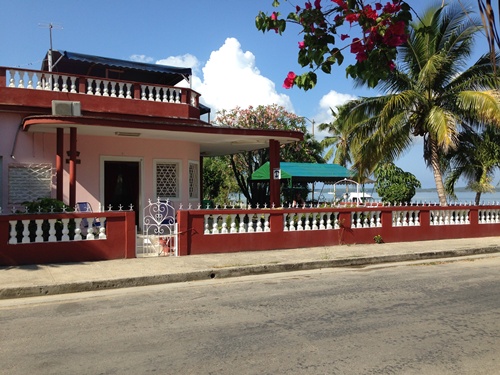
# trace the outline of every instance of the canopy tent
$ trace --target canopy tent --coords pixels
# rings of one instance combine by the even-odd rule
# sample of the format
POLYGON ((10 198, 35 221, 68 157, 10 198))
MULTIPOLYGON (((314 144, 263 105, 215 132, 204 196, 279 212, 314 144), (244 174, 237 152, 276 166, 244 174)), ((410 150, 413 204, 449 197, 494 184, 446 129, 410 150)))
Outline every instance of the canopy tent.
MULTIPOLYGON (((281 175, 281 179, 291 179, 293 183, 298 183, 303 182, 307 183, 322 182, 327 184, 331 184, 345 179, 346 178, 353 178, 353 173, 343 166, 336 164, 301 163, 291 162, 281 162, 280 165, 281 175)), ((269 180, 270 176, 270 167, 269 162, 267 162, 254 172, 251 177, 251 181, 256 181, 269 180)))

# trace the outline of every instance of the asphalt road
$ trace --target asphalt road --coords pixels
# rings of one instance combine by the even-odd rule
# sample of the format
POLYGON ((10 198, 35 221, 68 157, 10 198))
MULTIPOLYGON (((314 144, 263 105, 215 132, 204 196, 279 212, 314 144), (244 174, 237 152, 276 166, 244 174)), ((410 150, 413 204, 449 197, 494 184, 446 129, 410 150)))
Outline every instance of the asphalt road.
POLYGON ((477 258, 463 258, 441 262, 420 262, 368 268, 320 270, 107 291, 0 301, 0 373, 13 374, 338 374, 500 374, 500 255, 477 258))

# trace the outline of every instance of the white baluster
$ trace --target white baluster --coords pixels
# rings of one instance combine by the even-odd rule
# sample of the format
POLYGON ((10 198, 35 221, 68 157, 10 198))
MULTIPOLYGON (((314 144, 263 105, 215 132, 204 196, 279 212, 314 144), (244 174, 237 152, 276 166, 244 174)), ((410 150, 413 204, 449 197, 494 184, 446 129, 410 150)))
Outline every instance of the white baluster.
POLYGON ((62 92, 69 92, 68 87, 68 82, 70 79, 70 77, 66 76, 61 76, 62 80, 62 92))
POLYGON ((44 90, 51 91, 52 89, 52 75, 48 75, 48 80, 46 75, 45 77, 44 86, 44 90))
POLYGON ((35 242, 37 242, 38 243, 43 242, 43 231, 42 227, 43 223, 43 219, 37 219, 36 221, 35 219, 36 228, 35 235, 36 233, 35 242))
POLYGON ((70 92, 73 93, 77 93, 76 86, 76 77, 71 76, 70 79, 70 92))
POLYGON ((107 97, 109 97, 109 86, 110 82, 105 80, 103 82, 103 91, 102 96, 107 97))
POLYGON ((20 71, 18 72, 19 74, 19 79, 18 86, 16 87, 21 88, 25 88, 24 85, 24 75, 25 73, 20 71))
POLYGON ((176 91, 176 95, 175 102, 177 103, 181 103, 181 89, 177 89, 176 91))
POLYGON ((15 78, 16 70, 11 69, 9 72, 10 74, 9 84, 8 87, 15 88, 15 78))
POLYGON ((49 236, 48 241, 51 242, 55 242, 57 241, 56 234, 55 225, 57 220, 55 219, 50 219, 48 220, 49 226, 49 236))
POLYGON ((117 97, 116 88, 117 83, 115 82, 110 82, 110 97, 115 97, 115 98, 117 97))
POLYGON ((101 84, 102 80, 97 79, 95 80, 96 84, 95 91, 95 96, 101 96, 101 84))
POLYGON ((52 78, 54 80, 53 83, 53 91, 59 92, 60 91, 59 84, 59 75, 53 75, 52 78))
POLYGON ((269 219, 270 215, 269 214, 265 214, 264 217, 264 232, 269 232, 271 231, 270 226, 269 219))
POLYGON ((103 240, 107 239, 106 230, 105 226, 103 225, 105 221, 105 218, 100 218, 101 227, 100 225, 99 229, 99 233, 98 238, 102 240, 103 240))
POLYGON ((160 88, 158 87, 154 87, 155 93, 155 101, 157 102, 161 102, 160 92, 160 88))
POLYGON ((148 97, 148 101, 154 101, 154 97, 153 86, 147 86, 148 88, 149 93, 148 97))
POLYGON ((29 226, 30 220, 22 220, 23 228, 22 236, 23 235, 21 243, 28 243, 30 242, 29 233, 29 226))
POLYGON ((127 85, 125 85, 126 91, 126 98, 128 99, 132 99, 132 93, 133 85, 131 84, 127 85))
POLYGON ((205 228, 204 233, 206 235, 207 235, 211 234, 210 229, 209 221, 210 217, 210 215, 204 215, 205 228))
POLYGON ((88 78, 87 81, 87 95, 93 95, 93 86, 92 88, 94 81, 92 78, 88 78))
POLYGON ((124 87, 126 90, 126 84, 124 84, 118 83, 119 87, 118 96, 118 98, 125 98, 124 93, 125 92, 124 87))
POLYGON ((33 78, 34 72, 27 72, 28 78, 28 83, 27 87, 28 89, 32 89, 34 88, 33 85, 33 78))
POLYGON ((236 225, 236 215, 234 214, 230 215, 229 214, 230 220, 230 233, 237 233, 238 231, 236 225))
POLYGON ((10 226, 9 243, 10 244, 17 244, 17 233, 16 229, 17 221, 9 221, 10 226))
POLYGON ((74 241, 78 241, 82 240, 81 231, 81 227, 80 227, 82 219, 83 218, 76 218, 74 219, 75 223, 75 232, 74 241))
POLYGON ((333 229, 332 224, 331 216, 334 214, 330 212, 327 212, 326 217, 327 218, 326 223, 326 229, 329 230, 333 229))
POLYGON ((246 233, 246 229, 244 220, 242 219, 244 218, 242 218, 239 224, 239 233, 246 233))
POLYGON ((42 82, 43 78, 44 80, 43 75, 41 77, 37 72, 36 76, 37 76, 36 84, 36 88, 34 89, 39 90, 41 90, 43 87, 42 82))
POLYGON ((69 222, 69 218, 65 218, 61 219, 62 224, 63 224, 61 241, 68 241, 70 240, 69 235, 69 227, 68 229, 69 222))
POLYGON ((87 230, 86 240, 95 240, 94 233, 94 228, 92 228, 89 224, 88 232, 87 230))
POLYGON ((253 221, 255 217, 255 215, 251 217, 249 215, 248 220, 248 227, 247 232, 250 233, 254 233, 255 231, 254 224, 253 226, 253 221))
POLYGON ((219 233, 218 226, 218 216, 216 219, 215 217, 212 225, 212 234, 217 234, 219 233))

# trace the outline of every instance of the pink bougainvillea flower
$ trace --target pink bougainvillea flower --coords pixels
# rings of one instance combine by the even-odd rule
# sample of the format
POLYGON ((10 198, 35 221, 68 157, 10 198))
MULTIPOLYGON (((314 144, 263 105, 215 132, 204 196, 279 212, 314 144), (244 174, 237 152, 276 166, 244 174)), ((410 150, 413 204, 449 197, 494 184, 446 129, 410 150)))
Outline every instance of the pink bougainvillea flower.
POLYGON ((335 3, 339 6, 345 10, 347 9, 347 4, 345 0, 333 0, 331 1, 335 3))
POLYGON ((305 4, 305 8, 308 10, 312 9, 312 4, 310 2, 306 2, 305 4))
POLYGON ((314 3, 315 8, 317 9, 321 9, 321 0, 315 0, 314 3))
POLYGON ((300 41, 299 43, 298 41, 298 45, 300 49, 306 48, 305 47, 305 43, 304 41, 300 41))
POLYGON ((296 13, 299 13, 301 9, 300 6, 297 5, 296 8, 296 13))
POLYGON ((354 22, 357 22, 359 18, 359 14, 357 13, 351 13, 347 15, 346 15, 345 19, 351 24, 354 22))
POLYGON ((375 3, 375 6, 376 10, 381 10, 383 6, 382 5, 381 3, 375 3))
POLYGON ((351 37, 347 34, 341 34, 340 39, 341 37, 342 42, 343 41, 348 38, 351 37))
POLYGON ((354 38, 350 49, 352 54, 353 53, 357 53, 364 52, 365 50, 365 48, 359 38, 354 38))
POLYGON ((285 89, 289 89, 293 87, 296 76, 296 75, 294 72, 290 71, 284 81, 283 86, 285 89))
POLYGON ((394 70, 396 66, 394 62, 395 61, 390 60, 392 61, 389 61, 388 66, 391 72, 392 71, 394 70))
POLYGON ((378 18, 378 14, 377 13, 370 5, 366 5, 363 9, 363 12, 365 16, 369 19, 375 20, 378 18))
POLYGON ((275 12, 273 12, 270 17, 270 19, 274 21, 277 20, 277 13, 275 12))
POLYGON ((383 8, 383 12, 386 13, 392 14, 397 12, 401 10, 401 5, 399 5, 399 1, 393 1, 392 5, 389 1, 383 8))
POLYGON ((368 59, 368 55, 364 52, 360 52, 356 54, 356 59, 358 62, 362 62, 368 59))

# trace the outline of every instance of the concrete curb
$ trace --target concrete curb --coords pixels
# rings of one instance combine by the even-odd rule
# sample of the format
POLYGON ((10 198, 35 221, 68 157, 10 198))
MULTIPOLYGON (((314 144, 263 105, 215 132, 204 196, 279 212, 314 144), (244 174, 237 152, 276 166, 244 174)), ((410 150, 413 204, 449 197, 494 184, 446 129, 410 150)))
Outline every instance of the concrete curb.
POLYGON ((43 285, 23 287, 14 287, 0 288, 0 299, 8 299, 93 291, 173 283, 207 280, 217 278, 225 278, 296 271, 329 268, 356 267, 388 263, 438 259, 498 253, 500 252, 500 246, 444 251, 432 251, 428 252, 353 258, 309 261, 285 263, 231 267, 220 269, 211 269, 172 274, 164 274, 149 276, 144 276, 83 282, 75 282, 50 285, 43 285))

